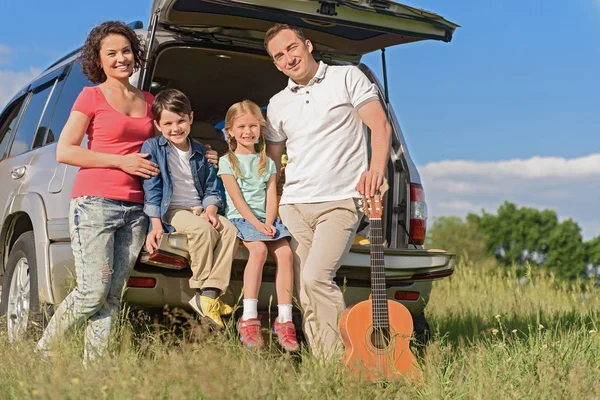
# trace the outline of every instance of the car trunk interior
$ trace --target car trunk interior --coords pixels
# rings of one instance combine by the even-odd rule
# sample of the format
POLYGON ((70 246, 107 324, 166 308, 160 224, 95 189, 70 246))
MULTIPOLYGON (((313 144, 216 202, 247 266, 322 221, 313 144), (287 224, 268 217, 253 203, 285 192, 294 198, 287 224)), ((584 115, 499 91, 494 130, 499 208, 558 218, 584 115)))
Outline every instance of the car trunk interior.
POLYGON ((246 99, 250 99, 262 107, 268 105, 269 99, 286 85, 287 78, 276 69, 269 57, 237 52, 194 47, 184 47, 178 46, 167 48, 159 54, 153 73, 151 93, 155 94, 162 89, 175 88, 183 91, 190 99, 194 113, 194 121, 190 135, 201 144, 208 144, 222 155, 227 148, 223 132, 214 126, 223 121, 229 107, 236 102, 246 99))
MULTIPOLYGON (((232 104, 243 99, 250 99, 266 109, 270 98, 287 85, 287 77, 277 70, 272 61, 267 55, 260 55, 228 50, 189 46, 175 45, 163 49, 157 56, 153 71, 151 92, 155 94, 164 88, 175 88, 183 91, 190 99, 194 113, 194 120, 191 131, 192 138, 203 144, 208 144, 222 156, 227 150, 227 144, 221 127, 227 111, 232 104)), ((359 226, 358 233, 367 236, 368 221, 364 220, 359 226)), ((368 243, 358 235, 355 245, 360 246, 368 243)), ((384 230, 387 230, 387 211, 384 207, 384 230)), ((388 173, 394 173, 393 168, 389 168, 388 173)), ((386 201, 387 205, 391 207, 392 201, 386 201)))

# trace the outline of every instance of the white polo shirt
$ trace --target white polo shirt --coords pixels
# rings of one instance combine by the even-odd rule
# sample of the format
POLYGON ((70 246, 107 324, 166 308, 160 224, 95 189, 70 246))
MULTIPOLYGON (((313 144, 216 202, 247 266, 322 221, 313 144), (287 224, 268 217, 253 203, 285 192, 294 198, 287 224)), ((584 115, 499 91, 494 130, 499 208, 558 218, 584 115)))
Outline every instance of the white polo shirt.
POLYGON ((322 61, 314 78, 305 86, 297 84, 290 79, 286 88, 271 98, 267 113, 267 123, 268 131, 266 137, 267 143, 285 143, 287 148, 288 162, 285 173, 286 179, 280 204, 310 203, 341 200, 360 196, 355 187, 364 171, 368 170, 367 144, 363 124, 356 111, 363 105, 374 100, 378 100, 378 90, 356 66, 329 66, 322 61))

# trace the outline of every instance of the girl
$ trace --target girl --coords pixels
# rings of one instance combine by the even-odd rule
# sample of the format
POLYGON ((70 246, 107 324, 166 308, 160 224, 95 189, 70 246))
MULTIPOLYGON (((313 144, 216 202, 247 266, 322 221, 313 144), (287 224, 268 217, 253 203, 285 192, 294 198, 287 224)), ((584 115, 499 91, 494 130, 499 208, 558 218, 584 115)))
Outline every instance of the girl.
POLYGON ((218 175, 222 178, 226 191, 226 216, 238 229, 238 236, 250 252, 244 275, 244 288, 243 315, 238 326, 242 343, 249 348, 262 348, 264 344, 257 312, 258 295, 262 279, 262 271, 269 251, 277 262, 276 287, 279 315, 273 326, 280 345, 287 351, 297 351, 299 348, 292 316, 293 256, 287 238, 291 236, 287 229, 276 216, 277 212, 276 174, 275 162, 266 156, 265 141, 266 122, 258 105, 251 101, 245 100, 231 106, 226 115, 225 126, 228 138, 229 150, 227 154, 220 158, 218 175))
POLYGON ((151 108, 154 96, 131 85, 128 78, 143 63, 143 48, 136 33, 123 23, 111 21, 99 25, 90 32, 82 51, 82 70, 90 81, 100 85, 84 88, 77 98, 57 144, 57 161, 79 167, 72 190, 69 215, 71 242, 74 258, 77 286, 58 307, 37 346, 39 350, 45 353, 51 340, 75 325, 87 323, 85 334, 84 364, 102 354, 106 348, 114 319, 118 316, 122 291, 145 240, 148 223, 143 211, 144 195, 140 178, 155 176, 160 172, 156 164, 145 159, 146 155, 139 153, 143 142, 154 136, 151 108), (87 149, 80 146, 86 133, 89 139, 87 149))

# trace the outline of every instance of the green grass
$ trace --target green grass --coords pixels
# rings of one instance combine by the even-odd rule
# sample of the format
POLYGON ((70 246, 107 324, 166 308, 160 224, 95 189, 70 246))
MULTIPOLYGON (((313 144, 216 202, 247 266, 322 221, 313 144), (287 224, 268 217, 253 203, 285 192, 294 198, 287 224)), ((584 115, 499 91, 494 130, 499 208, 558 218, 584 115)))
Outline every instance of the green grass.
POLYGON ((81 362, 82 344, 80 334, 69 337, 57 344, 50 358, 42 358, 33 352, 34 341, 28 340, 9 346, 5 333, 0 333, 0 399, 46 398, 51 399, 226 399, 297 399, 330 398, 369 399, 397 398, 402 399, 495 399, 600 398, 600 318, 598 314, 600 298, 592 285, 562 283, 539 271, 529 271, 518 285, 516 271, 496 267, 492 264, 475 266, 463 262, 451 278, 436 282, 426 314, 433 330, 432 344, 418 351, 425 381, 421 386, 401 381, 382 387, 360 382, 336 363, 324 364, 306 354, 294 357, 280 353, 275 345, 259 353, 241 348, 234 334, 216 336, 191 323, 180 324, 168 319, 159 325, 136 315, 126 317, 110 356, 84 369, 81 362))

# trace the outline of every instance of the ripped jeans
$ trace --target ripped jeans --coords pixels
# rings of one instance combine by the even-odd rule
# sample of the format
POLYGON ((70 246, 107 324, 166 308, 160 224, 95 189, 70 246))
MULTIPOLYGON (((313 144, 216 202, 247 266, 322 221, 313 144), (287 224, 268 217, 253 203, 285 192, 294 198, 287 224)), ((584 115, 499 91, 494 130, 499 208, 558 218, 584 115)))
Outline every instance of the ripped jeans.
POLYGON ((69 218, 71 241, 75 265, 77 286, 60 305, 49 323, 37 347, 41 350, 47 350, 50 342, 56 335, 60 335, 72 327, 87 323, 85 331, 84 361, 92 360, 103 353, 107 346, 115 318, 118 318, 123 290, 146 237, 148 222, 143 212, 142 204, 90 196, 83 196, 71 200, 69 218))

